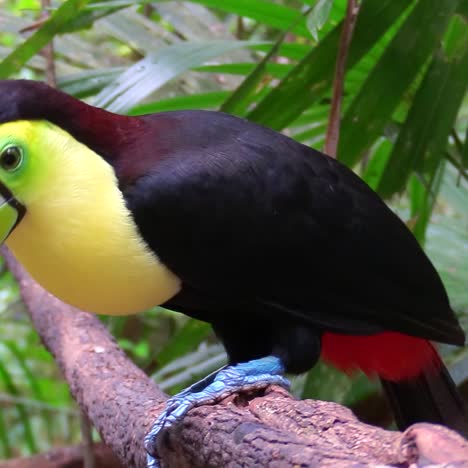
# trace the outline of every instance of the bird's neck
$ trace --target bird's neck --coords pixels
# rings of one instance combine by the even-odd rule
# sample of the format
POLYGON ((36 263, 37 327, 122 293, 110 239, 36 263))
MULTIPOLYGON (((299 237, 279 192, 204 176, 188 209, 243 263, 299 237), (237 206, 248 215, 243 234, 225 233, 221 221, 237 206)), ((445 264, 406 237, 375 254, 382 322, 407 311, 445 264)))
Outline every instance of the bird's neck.
POLYGON ((128 146, 133 144, 145 130, 146 126, 144 121, 138 118, 111 113, 99 108, 94 107, 63 94, 63 101, 59 100, 48 108, 46 119, 52 123, 59 126, 79 141, 112 164, 122 151, 128 146))

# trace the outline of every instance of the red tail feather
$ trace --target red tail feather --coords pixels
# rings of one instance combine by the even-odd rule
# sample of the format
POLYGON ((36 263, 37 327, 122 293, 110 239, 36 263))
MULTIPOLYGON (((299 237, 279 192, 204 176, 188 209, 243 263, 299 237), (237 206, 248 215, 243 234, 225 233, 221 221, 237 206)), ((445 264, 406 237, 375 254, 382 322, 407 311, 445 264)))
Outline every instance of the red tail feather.
POLYGON ((434 369, 434 372, 440 368, 441 362, 437 353, 430 341, 394 332, 385 332, 374 335, 368 336, 359 336, 325 333, 322 339, 322 358, 344 372, 349 373, 359 369, 369 376, 378 376, 390 381, 405 380, 419 375, 424 370, 434 369))

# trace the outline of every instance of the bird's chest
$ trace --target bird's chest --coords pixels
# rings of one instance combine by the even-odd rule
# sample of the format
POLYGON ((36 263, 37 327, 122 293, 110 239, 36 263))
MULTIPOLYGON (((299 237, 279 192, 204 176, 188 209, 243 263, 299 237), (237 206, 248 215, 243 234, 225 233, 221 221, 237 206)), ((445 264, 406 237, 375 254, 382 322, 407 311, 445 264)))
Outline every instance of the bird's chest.
POLYGON ((65 209, 69 212, 60 214, 49 208, 47 214, 26 216, 7 242, 18 259, 39 284, 63 301, 89 312, 115 315, 136 313, 165 302, 180 290, 180 281, 158 258, 147 246, 141 238, 130 216, 118 204, 102 204, 103 209, 94 209, 89 205, 87 211, 68 204, 65 209))

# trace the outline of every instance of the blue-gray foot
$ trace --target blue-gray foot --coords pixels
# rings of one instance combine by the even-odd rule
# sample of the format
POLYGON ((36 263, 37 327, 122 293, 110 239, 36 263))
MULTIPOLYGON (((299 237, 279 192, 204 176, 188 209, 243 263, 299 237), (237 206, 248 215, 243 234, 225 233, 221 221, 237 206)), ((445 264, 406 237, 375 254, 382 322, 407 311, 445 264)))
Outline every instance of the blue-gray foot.
POLYGON ((157 419, 145 439, 145 447, 148 453, 147 460, 148 468, 159 468, 160 464, 156 452, 156 445, 159 435, 163 429, 169 428, 182 419, 189 410, 197 406, 214 403, 232 394, 242 390, 252 390, 264 388, 269 385, 274 384, 289 388, 289 381, 282 375, 285 371, 283 364, 279 358, 272 356, 263 358, 231 366, 227 366, 206 377, 168 400, 165 409, 157 419))

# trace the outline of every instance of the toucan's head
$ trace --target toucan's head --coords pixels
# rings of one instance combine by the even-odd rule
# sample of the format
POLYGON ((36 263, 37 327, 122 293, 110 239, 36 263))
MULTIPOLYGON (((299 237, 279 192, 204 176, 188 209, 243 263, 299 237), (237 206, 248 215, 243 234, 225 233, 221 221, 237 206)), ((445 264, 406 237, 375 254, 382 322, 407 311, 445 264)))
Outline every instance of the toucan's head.
POLYGON ((4 242, 21 223, 27 213, 33 210, 34 202, 54 183, 48 174, 60 162, 57 158, 64 154, 64 130, 80 136, 80 141, 88 137, 91 147, 99 138, 99 134, 108 135, 100 130, 104 124, 99 125, 99 121, 109 117, 108 113, 98 110, 90 113, 90 106, 40 82, 27 80, 0 80, 0 97, 2 105, 0 107, 0 243, 4 242))
POLYGON ((48 223, 58 228, 65 220, 52 218, 56 205, 68 205, 73 211, 74 199, 82 197, 84 191, 88 188, 86 180, 89 176, 90 182, 100 175, 99 166, 105 171, 109 172, 108 165, 97 156, 79 159, 79 155, 85 153, 83 146, 59 127, 44 120, 19 120, 0 124, 0 243, 6 242, 17 230, 21 230, 24 223, 32 221, 34 227, 38 228, 43 224, 48 223), (89 159, 93 160, 95 164, 90 164, 89 159))
POLYGON ((47 126, 45 122, 31 122, 17 121, 0 125, 0 243, 3 243, 21 222, 26 214, 29 206, 34 206, 34 201, 45 187, 40 188, 47 183, 44 177, 50 164, 50 160, 46 157, 48 144, 38 136, 39 127, 47 126))
MULTIPOLYGON (((28 80, 0 80, 0 197, 0 243, 7 241, 8 245, 18 252, 25 250, 23 244, 31 244, 31 239, 42 239, 46 234, 52 237, 57 245, 63 245, 63 237, 76 236, 76 232, 80 227, 80 241, 96 231, 96 219, 92 221, 89 216, 100 214, 101 227, 110 222, 107 213, 109 206, 116 207, 116 211, 124 212, 122 196, 119 190, 126 176, 124 172, 116 178, 116 167, 128 158, 124 155, 136 153, 132 149, 140 134, 136 130, 142 125, 139 119, 113 114, 87 104, 41 82, 28 80)), ((23 259, 29 260, 33 256, 29 248, 23 259)))
MULTIPOLYGON (((18 182, 15 183, 12 175, 19 172, 23 163, 23 151, 19 146, 6 144, 2 146, 0 157, 0 173, 1 177, 0 188, 0 243, 3 243, 14 228, 21 222, 26 210, 24 204, 19 201, 8 187, 18 185, 18 182)), ((18 186, 15 191, 21 191, 18 186)))
POLYGON ((128 209, 113 166, 104 158, 58 125, 45 120, 30 119, 0 123, 0 243, 5 242, 33 277, 49 291, 66 302, 91 312, 118 314, 135 313, 163 302, 179 290, 179 280, 166 269, 142 239, 131 213, 128 209))

